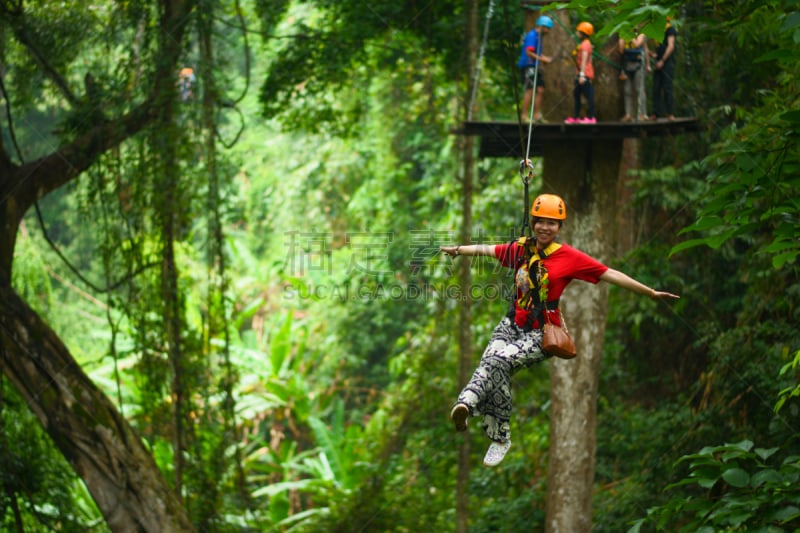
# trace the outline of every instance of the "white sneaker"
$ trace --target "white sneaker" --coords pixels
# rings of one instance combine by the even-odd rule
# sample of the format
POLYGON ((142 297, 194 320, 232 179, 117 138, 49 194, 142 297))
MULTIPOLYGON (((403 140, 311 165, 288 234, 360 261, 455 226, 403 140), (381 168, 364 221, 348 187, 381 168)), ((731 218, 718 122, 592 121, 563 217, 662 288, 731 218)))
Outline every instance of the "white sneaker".
POLYGON ((486 466, 496 466, 502 461, 510 447, 511 441, 510 440, 503 442, 493 442, 488 449, 484 458, 483 463, 486 466))
POLYGON ((450 415, 451 419, 454 423, 456 431, 461 432, 466 431, 468 423, 469 413, 469 409, 467 405, 462 403, 457 403, 453 408, 450 415))

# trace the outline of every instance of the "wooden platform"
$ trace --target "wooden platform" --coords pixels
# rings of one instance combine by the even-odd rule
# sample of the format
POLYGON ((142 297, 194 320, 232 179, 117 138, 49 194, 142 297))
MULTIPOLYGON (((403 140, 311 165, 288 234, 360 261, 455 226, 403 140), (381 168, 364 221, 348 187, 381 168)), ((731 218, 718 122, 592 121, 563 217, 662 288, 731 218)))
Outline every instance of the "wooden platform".
MULTIPOLYGON (((699 119, 692 117, 680 117, 673 120, 660 119, 655 121, 635 122, 599 122, 591 125, 557 123, 535 124, 532 133, 530 152, 532 156, 541 156, 543 144, 551 142, 589 141, 597 139, 606 140, 632 138, 645 138, 671 136, 700 131, 699 119)), ((479 157, 506 157, 523 158, 527 150, 527 141, 529 125, 510 121, 496 122, 465 122, 454 134, 481 137, 479 157)))

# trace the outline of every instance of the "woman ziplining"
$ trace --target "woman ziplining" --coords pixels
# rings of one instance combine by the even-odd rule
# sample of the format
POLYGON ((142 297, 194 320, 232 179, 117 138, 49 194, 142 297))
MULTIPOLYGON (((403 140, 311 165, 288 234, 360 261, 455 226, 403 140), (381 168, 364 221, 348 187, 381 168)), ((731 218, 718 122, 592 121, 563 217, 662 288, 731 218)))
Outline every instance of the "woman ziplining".
POLYGON ((441 246, 439 250, 451 256, 492 256, 504 266, 515 270, 516 296, 507 314, 495 328, 478 366, 470 380, 460 393, 450 415, 456 430, 460 432, 467 430, 469 416, 483 416, 482 427, 491 442, 483 461, 485 466, 494 466, 500 463, 511 445, 510 419, 512 407, 511 378, 516 372, 553 356, 541 349, 545 321, 562 326, 559 299, 568 284, 575 278, 595 284, 604 281, 655 299, 677 299, 678 295, 653 289, 619 271, 610 268, 588 255, 566 244, 557 243, 556 239, 566 217, 566 205, 561 197, 549 194, 542 194, 536 198, 530 211, 532 235, 509 243, 494 245, 473 245, 441 246))

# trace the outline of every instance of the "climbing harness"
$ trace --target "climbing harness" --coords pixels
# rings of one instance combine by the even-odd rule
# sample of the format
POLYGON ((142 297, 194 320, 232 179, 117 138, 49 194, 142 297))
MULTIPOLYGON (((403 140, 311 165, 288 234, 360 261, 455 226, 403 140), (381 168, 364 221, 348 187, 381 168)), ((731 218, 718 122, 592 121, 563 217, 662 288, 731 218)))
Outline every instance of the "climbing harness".
POLYGON ((560 300, 547 301, 549 279, 547 270, 542 261, 561 248, 561 244, 552 242, 543 251, 536 248, 535 241, 530 241, 528 237, 523 236, 517 240, 516 245, 524 249, 522 253, 518 255, 515 267, 515 284, 520 294, 512 300, 507 316, 514 321, 517 307, 529 311, 524 328, 528 330, 533 329, 538 324, 539 328, 543 325, 544 313, 558 310, 560 300), (521 270, 520 266, 527 258, 527 268, 521 270))

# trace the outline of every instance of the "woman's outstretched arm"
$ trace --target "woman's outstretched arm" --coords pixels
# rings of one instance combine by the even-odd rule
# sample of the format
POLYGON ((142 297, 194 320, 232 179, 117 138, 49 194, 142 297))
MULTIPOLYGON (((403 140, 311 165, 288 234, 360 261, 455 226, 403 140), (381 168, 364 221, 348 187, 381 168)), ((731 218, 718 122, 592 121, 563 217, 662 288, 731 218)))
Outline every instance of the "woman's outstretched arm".
POLYGON ((443 246, 440 246, 440 251, 448 255, 453 256, 463 255, 470 256, 494 256, 494 245, 478 244, 474 245, 443 246))
POLYGON ((667 292, 656 290, 648 287, 640 282, 621 272, 610 268, 599 278, 602 280, 639 294, 645 295, 655 299, 668 298, 675 299, 680 298, 680 296, 667 292))

